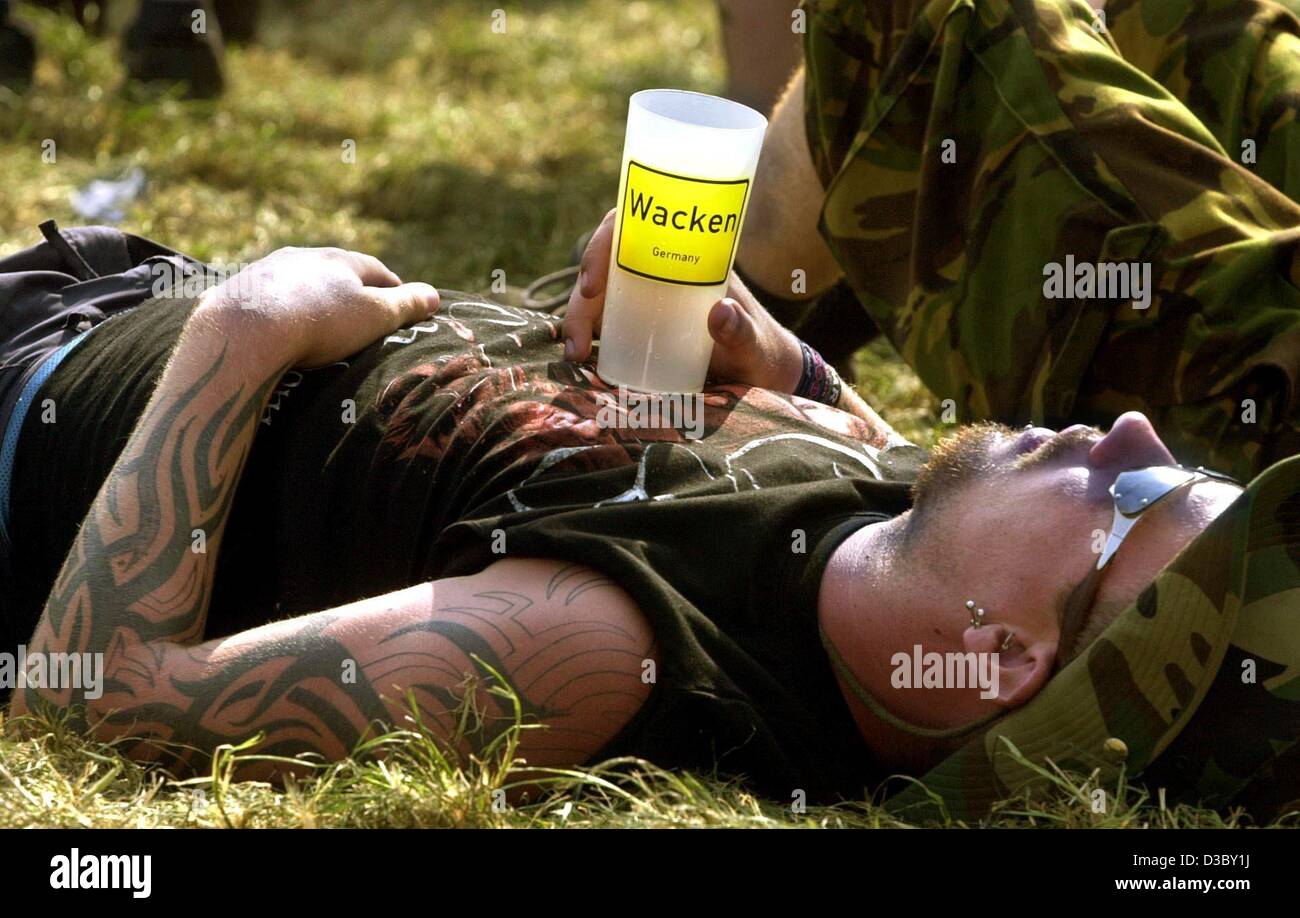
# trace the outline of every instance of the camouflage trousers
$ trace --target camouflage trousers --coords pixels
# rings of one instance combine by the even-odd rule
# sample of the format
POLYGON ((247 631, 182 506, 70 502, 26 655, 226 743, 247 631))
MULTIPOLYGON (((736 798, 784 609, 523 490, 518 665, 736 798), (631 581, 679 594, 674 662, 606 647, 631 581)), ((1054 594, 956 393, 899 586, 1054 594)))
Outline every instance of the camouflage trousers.
POLYGON ((958 420, 992 418, 1015 424, 1108 423, 1125 409, 1146 411, 1180 460, 1210 465, 1246 479, 1300 446, 1300 0, 1110 0, 1103 19, 1081 0, 806 0, 807 133, 825 195, 821 229, 864 308, 940 400, 952 399, 958 420))

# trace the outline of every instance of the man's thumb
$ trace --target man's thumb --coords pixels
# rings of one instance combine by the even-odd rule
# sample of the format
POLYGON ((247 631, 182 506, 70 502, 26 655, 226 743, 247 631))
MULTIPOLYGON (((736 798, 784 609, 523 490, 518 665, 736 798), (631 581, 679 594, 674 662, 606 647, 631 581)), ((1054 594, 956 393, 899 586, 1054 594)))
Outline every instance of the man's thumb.
POLYGON ((752 320, 736 300, 726 297, 717 302, 712 308, 708 317, 708 330, 715 343, 724 348, 735 350, 753 346, 757 339, 757 332, 752 320))
POLYGON ((371 293, 395 311, 400 325, 422 320, 437 311, 441 302, 438 291, 429 284, 420 282, 411 282, 391 287, 379 287, 369 288, 371 293))

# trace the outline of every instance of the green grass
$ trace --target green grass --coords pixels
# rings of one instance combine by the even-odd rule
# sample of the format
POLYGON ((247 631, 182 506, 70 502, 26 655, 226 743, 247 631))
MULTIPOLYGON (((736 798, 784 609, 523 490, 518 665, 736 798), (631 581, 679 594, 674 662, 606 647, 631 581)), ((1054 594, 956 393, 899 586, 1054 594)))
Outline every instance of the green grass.
MULTIPOLYGON (((0 827, 263 827, 548 828, 565 827, 894 828, 911 826, 867 801, 797 810, 788 802, 759 799, 736 785, 688 773, 670 772, 638 759, 614 760, 589 768, 526 774, 515 753, 522 726, 504 732, 480 758, 460 758, 429 736, 415 720, 363 743, 350 760, 314 767, 309 775, 282 786, 231 779, 238 762, 257 758, 255 744, 217 750, 209 774, 180 781, 125 759, 114 747, 91 741, 59 719, 26 718, 8 725, 8 739, 0 739, 0 827), (513 791, 523 784, 530 788, 529 798, 516 798, 513 791)), ((1039 785, 998 804, 980 826, 1060 828, 1227 828, 1253 825, 1240 814, 1166 804, 1122 780, 1101 785, 1095 777, 1039 767, 1039 785), (1105 812, 1096 812, 1092 801, 1099 786, 1106 794, 1105 812)), ((1272 822, 1278 828, 1298 825, 1300 812, 1272 822)), ((965 822, 942 818, 929 824, 944 827, 969 827, 965 822)))
POLYGON ((485 288, 497 268, 515 285, 566 263, 574 239, 597 223, 615 195, 626 97, 638 87, 663 84, 717 91, 721 84, 709 4, 687 2, 559 1, 534 14, 508 3, 507 33, 492 34, 490 12, 497 2, 367 0, 366 4, 319 0, 269 18, 257 45, 228 54, 229 93, 215 103, 131 102, 113 40, 89 40, 73 22, 24 8, 25 17, 39 26, 41 53, 37 88, 24 99, 0 98, 0 170, 7 182, 0 208, 1 253, 35 242, 37 223, 49 216, 74 224, 68 193, 90 179, 141 165, 151 177, 151 192, 129 212, 125 227, 207 260, 248 261, 280 245, 327 243, 371 251, 402 275, 463 289, 485 288), (43 163, 41 143, 50 138, 57 144, 57 163, 43 163), (356 143, 356 163, 344 163, 342 144, 356 143))
MULTIPOLYGON (((244 262, 283 245, 332 244, 373 252, 404 276, 451 288, 483 291, 499 268, 515 286, 566 263, 574 240, 598 221, 615 194, 627 95, 656 84, 719 92, 723 77, 713 5, 699 0, 559 0, 545 4, 399 0, 315 0, 272 11, 255 46, 228 51, 229 91, 215 103, 192 103, 126 86, 114 39, 89 37, 70 20, 24 6, 21 13, 38 31, 41 56, 34 89, 20 98, 0 89, 0 255, 31 245, 44 218, 76 225, 68 194, 88 181, 141 165, 150 177, 149 193, 131 207, 123 227, 210 261, 244 262), (507 9, 507 34, 490 31, 490 10, 507 9), (55 163, 41 158, 45 140, 55 141, 55 163), (356 162, 344 162, 343 143, 356 144, 356 162)), ((868 802, 794 813, 789 801, 761 800, 732 785, 627 761, 551 776, 538 802, 499 808, 495 792, 521 780, 510 734, 485 761, 457 761, 412 724, 370 742, 347 762, 322 767, 287 788, 230 780, 235 761, 256 751, 222 750, 205 777, 179 783, 51 720, 0 737, 0 826, 891 826, 901 824, 868 802)), ((1046 772, 1038 791, 1001 803, 986 823, 1015 826, 1223 826, 1240 822, 1207 810, 1168 808, 1123 783, 1107 787, 1107 813, 1092 812, 1093 778, 1046 772)), ((863 392, 904 435, 928 444, 938 432, 933 398, 883 342, 858 355, 863 392)))

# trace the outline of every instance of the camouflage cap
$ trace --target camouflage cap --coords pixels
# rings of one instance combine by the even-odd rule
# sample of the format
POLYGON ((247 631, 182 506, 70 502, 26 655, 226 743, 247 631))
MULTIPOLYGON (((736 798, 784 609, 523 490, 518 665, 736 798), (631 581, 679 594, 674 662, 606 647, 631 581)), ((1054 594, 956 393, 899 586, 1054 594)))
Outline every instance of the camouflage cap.
POLYGON ((1170 798, 1221 807, 1248 793, 1252 807, 1272 809, 1292 798, 1300 784, 1300 568, 1300 459, 1299 455, 1271 466, 1252 481, 1243 494, 1178 555, 1086 651, 1060 671, 1031 702, 990 726, 922 778, 886 802, 887 809, 918 819, 944 809, 956 819, 979 819, 993 804, 1042 778, 1027 762, 1088 772, 1099 768, 1102 781, 1113 781, 1121 767, 1155 787, 1166 788, 1170 798), (1024 762, 1012 755, 1003 738, 1020 751, 1024 762))

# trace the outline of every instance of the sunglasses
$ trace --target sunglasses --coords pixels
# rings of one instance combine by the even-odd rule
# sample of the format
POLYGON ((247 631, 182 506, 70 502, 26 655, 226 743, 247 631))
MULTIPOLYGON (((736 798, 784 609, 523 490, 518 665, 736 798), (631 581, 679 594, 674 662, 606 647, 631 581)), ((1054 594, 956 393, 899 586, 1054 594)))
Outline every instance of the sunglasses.
POLYGON ((1158 465, 1126 471, 1120 474, 1109 489, 1113 500, 1113 517, 1109 535, 1096 565, 1068 596, 1062 611, 1056 669, 1060 669, 1083 629, 1099 589, 1103 573, 1113 560, 1119 548, 1143 514, 1168 496, 1202 481, 1220 481, 1241 487, 1241 483, 1230 476, 1200 467, 1192 468, 1179 465, 1158 465))

